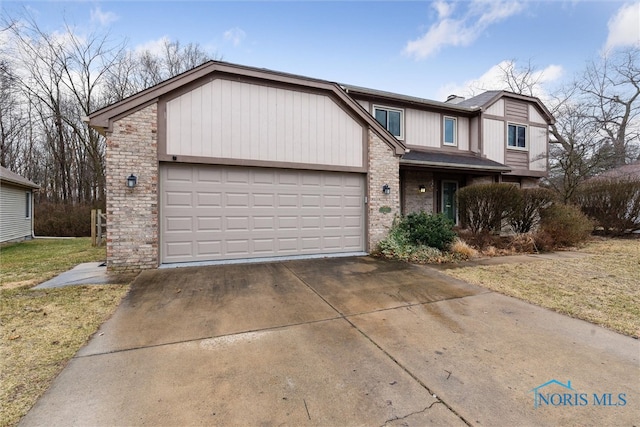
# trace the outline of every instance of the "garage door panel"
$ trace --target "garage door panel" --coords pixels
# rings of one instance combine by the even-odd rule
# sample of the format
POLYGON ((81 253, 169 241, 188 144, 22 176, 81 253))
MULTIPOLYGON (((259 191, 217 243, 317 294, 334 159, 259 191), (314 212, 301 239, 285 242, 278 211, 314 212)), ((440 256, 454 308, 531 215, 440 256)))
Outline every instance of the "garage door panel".
POLYGON ((198 207, 202 206, 205 207, 221 207, 222 203, 222 194, 218 192, 217 193, 197 192, 196 198, 198 207))
POLYGON ((191 233, 194 229, 193 228, 193 218, 189 216, 190 217, 170 217, 166 218, 166 230, 169 232, 187 232, 191 233))
POLYGON ((364 176, 360 174, 224 166, 163 164, 161 168, 162 263, 185 262, 303 254, 321 254, 364 250, 364 176))

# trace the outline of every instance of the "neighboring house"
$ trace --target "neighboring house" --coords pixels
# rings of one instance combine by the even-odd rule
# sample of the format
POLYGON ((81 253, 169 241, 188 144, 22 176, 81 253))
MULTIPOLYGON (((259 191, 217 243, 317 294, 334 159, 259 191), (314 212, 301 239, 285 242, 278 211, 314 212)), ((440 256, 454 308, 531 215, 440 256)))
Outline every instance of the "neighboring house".
POLYGON ((19 241, 33 238, 33 190, 38 189, 38 185, 23 177, 1 166, 0 167, 0 243, 14 241, 19 241))
POLYGON ((590 179, 595 180, 604 178, 609 179, 623 179, 640 180, 640 160, 636 160, 635 162, 617 167, 613 169, 603 172, 590 179))
POLYGON ((554 120, 540 100, 504 92, 489 92, 468 100, 432 101, 260 69, 212 61, 89 115, 88 123, 107 137, 107 207, 108 223, 107 250, 108 268, 117 270, 154 268, 161 264, 305 255, 359 254, 371 251, 386 234, 396 215, 417 211, 442 212, 456 219, 455 193, 459 187, 479 182, 512 182, 528 187, 547 174, 548 125, 554 120), (135 175, 136 187, 127 187, 126 180, 135 175))

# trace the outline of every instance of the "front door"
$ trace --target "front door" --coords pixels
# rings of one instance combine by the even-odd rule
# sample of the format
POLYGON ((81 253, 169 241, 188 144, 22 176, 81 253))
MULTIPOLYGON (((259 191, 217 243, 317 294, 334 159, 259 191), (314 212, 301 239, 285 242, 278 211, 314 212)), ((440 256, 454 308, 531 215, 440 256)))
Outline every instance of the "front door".
POLYGON ((442 181, 442 202, 441 211, 446 217, 450 219, 456 224, 457 220, 456 192, 458 188, 458 183, 455 181, 442 181))

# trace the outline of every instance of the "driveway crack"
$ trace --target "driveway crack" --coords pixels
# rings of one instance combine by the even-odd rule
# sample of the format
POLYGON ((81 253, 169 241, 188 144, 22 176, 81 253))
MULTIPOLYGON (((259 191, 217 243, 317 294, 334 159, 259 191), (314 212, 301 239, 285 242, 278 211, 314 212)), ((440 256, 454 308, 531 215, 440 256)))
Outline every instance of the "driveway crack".
POLYGON ((403 420, 412 416, 415 415, 423 413, 431 409, 434 405, 443 403, 442 401, 438 399, 423 409, 422 410, 413 412, 401 417, 397 416, 395 416, 385 421, 380 427, 383 427, 394 421, 403 420))

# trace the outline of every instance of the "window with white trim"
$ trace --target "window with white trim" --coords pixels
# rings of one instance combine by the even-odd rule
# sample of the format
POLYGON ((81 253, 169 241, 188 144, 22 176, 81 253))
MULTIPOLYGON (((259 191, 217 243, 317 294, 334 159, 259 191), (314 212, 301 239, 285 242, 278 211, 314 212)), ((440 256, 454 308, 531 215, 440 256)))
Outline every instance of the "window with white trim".
POLYGON ((457 119, 453 117, 444 117, 443 122, 443 141, 444 145, 457 145, 457 119))
POLYGON ((400 109, 395 109, 387 107, 373 105, 373 110, 374 116, 376 120, 398 139, 403 139, 404 135, 403 130, 403 121, 404 111, 400 109))
POLYGON ((514 124, 508 123, 508 148, 527 149, 527 126, 523 125, 514 124))
POLYGON ((25 200, 25 219, 30 219, 31 217, 31 203, 32 199, 31 196, 31 192, 26 192, 25 195, 26 195, 25 200))

